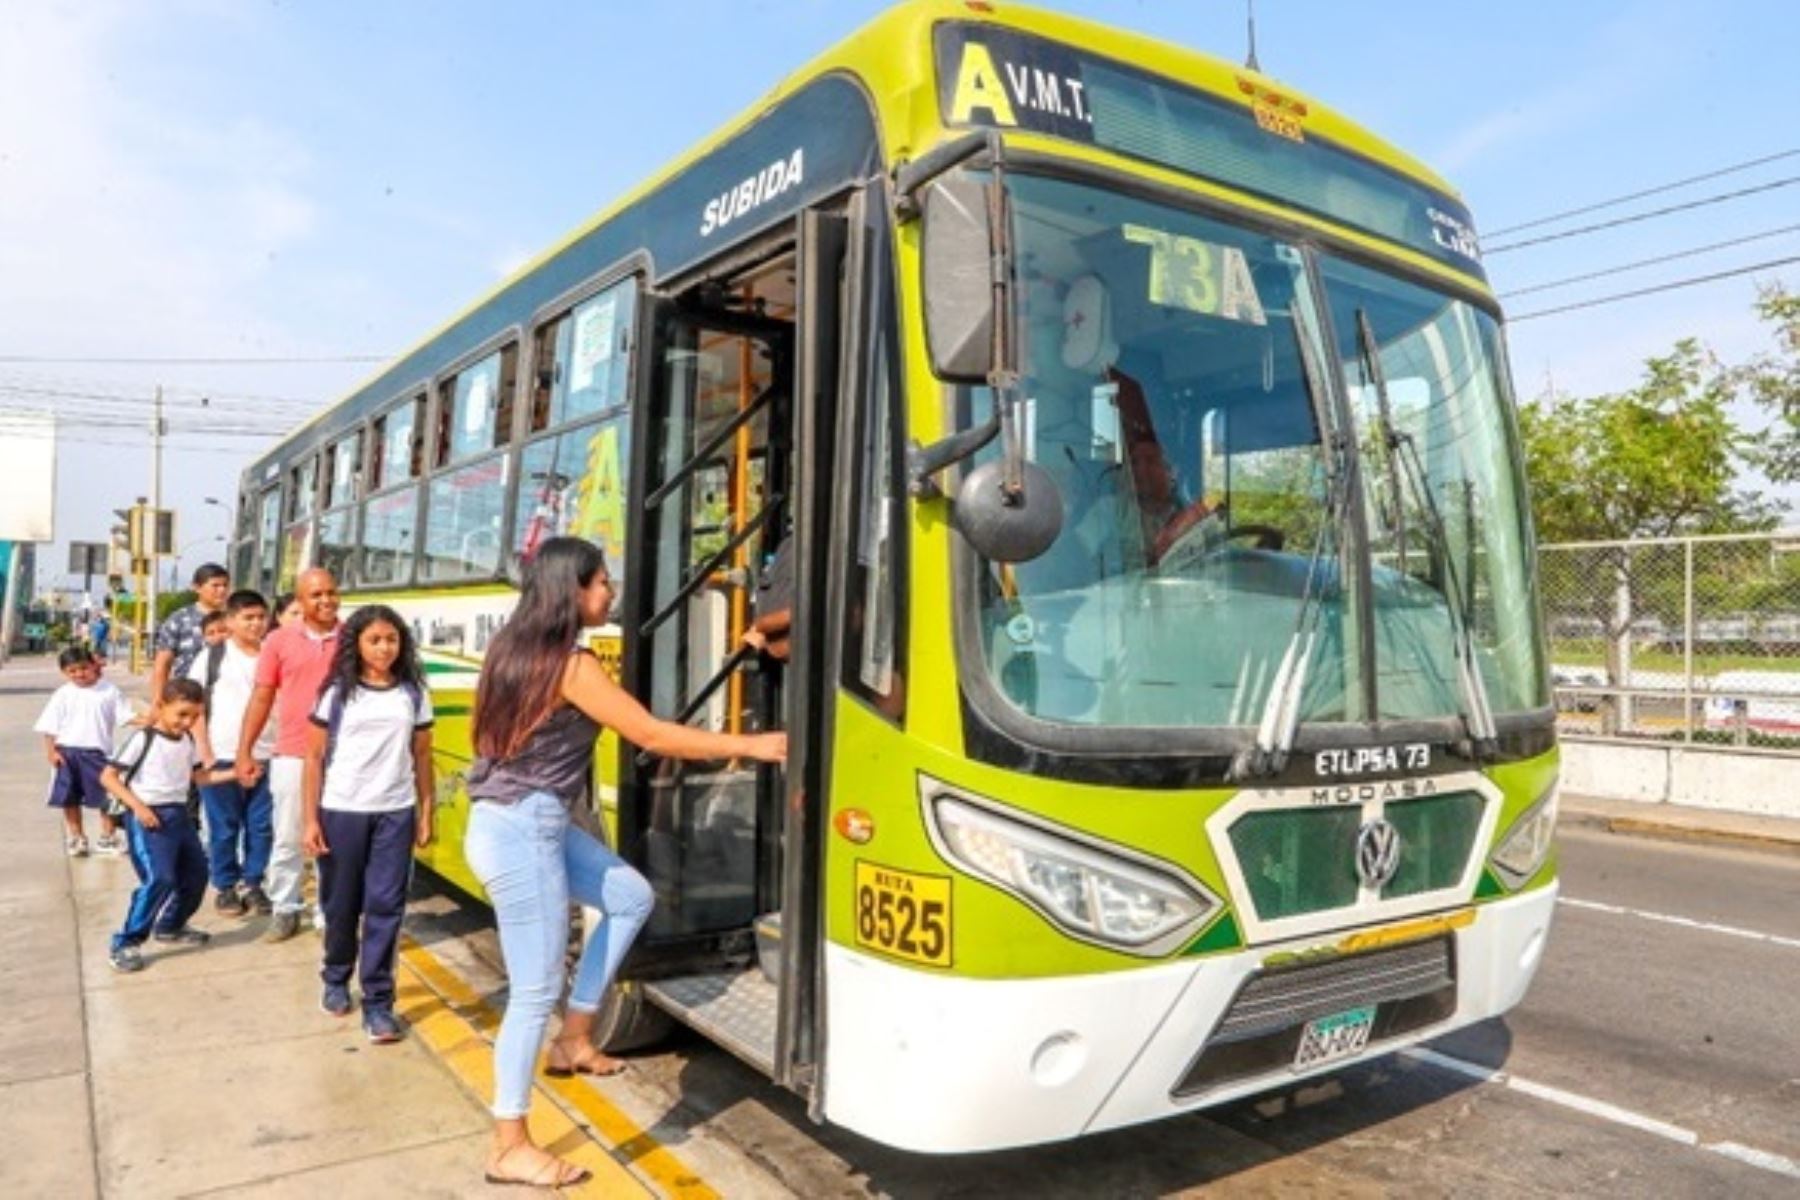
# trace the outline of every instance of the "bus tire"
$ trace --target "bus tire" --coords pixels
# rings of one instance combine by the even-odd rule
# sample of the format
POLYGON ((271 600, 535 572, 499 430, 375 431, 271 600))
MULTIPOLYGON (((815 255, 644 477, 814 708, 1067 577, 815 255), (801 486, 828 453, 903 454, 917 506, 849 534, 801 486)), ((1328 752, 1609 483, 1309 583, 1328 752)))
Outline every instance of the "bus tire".
MULTIPOLYGON (((600 1008, 595 1014, 592 1038, 593 1044, 607 1054, 622 1054, 650 1048, 664 1040, 674 1028, 674 1019, 649 1001, 639 983, 614 981, 602 996, 600 1008)), ((595 910, 583 907, 581 915, 584 933, 594 927, 599 916, 595 910)))

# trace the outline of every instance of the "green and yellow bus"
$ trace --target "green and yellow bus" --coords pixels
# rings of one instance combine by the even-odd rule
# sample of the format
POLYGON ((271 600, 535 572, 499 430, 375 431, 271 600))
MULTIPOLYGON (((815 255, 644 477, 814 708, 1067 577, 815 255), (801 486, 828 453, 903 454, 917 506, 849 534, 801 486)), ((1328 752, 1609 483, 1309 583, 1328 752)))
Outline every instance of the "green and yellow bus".
POLYGON ((507 615, 519 566, 546 535, 579 534, 605 547, 624 585, 615 618, 592 642, 657 714, 718 728, 787 728, 793 753, 785 771, 663 762, 606 738, 597 751, 593 806, 619 848, 653 880, 660 904, 605 1013, 610 1047, 644 1045, 673 1019, 692 1025, 807 1099, 813 1116, 914 1151, 970 1151, 1068 1138, 1254 1094, 1508 1011, 1538 968, 1557 892, 1551 843, 1559 775, 1530 521, 1500 324, 1468 211, 1442 179, 1345 118, 1251 69, 1111 28, 998 2, 902 3, 809 64, 722 132, 544 254, 251 466, 243 478, 236 576, 276 587, 308 562, 335 568, 355 602, 390 602, 417 625, 438 705, 442 835, 424 861, 477 894, 461 854, 469 702, 485 645, 507 615), (795 577, 792 659, 762 662, 741 640, 781 544, 795 577))

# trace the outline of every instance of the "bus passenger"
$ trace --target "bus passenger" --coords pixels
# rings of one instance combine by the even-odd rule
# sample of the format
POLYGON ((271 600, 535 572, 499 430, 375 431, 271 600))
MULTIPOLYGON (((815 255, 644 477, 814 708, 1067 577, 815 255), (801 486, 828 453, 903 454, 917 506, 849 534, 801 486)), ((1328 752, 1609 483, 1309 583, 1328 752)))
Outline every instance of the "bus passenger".
POLYGON ((196 569, 193 578, 195 601, 172 614, 157 629, 149 693, 152 698, 160 697, 169 680, 185 678, 192 662, 206 645, 201 627, 210 614, 222 613, 230 589, 228 571, 217 563, 206 563, 196 569))
POLYGON ((467 776, 472 805, 465 842, 465 857, 494 905, 509 982, 509 1000, 495 1046, 495 1135, 485 1166, 487 1181, 559 1188, 579 1183, 590 1173, 533 1144, 527 1124, 532 1071, 548 1018, 562 990, 570 901, 599 908, 604 915, 579 955, 562 1028, 551 1046, 545 1070, 554 1075, 618 1073, 625 1066, 592 1044, 593 1018, 624 954, 650 914, 654 896, 646 880, 612 851, 570 821, 569 806, 585 792, 601 727, 654 754, 685 759, 751 758, 775 763, 786 760, 786 734, 739 735, 714 733, 658 719, 612 681, 595 655, 577 643, 582 630, 606 621, 614 593, 602 550, 579 538, 546 539, 526 570, 516 609, 488 647, 472 716, 475 762, 467 776))
POLYGON ((301 616, 301 609, 297 598, 293 592, 284 592, 277 595, 271 615, 270 633, 299 620, 301 616))
POLYGON ((344 625, 330 676, 315 705, 304 767, 305 849, 318 861, 325 922, 322 1009, 340 1017, 351 1012, 350 977, 360 964, 364 1032, 372 1043, 398 1042, 405 1031, 394 1011, 394 971, 414 847, 428 845, 433 833, 434 787, 431 752, 432 709, 410 629, 395 611, 383 604, 359 608, 344 625))
POLYGON ((119 722, 130 719, 130 703, 116 686, 101 679, 99 663, 87 649, 75 645, 62 651, 57 662, 67 682, 55 690, 33 729, 43 736, 45 755, 55 772, 48 806, 62 809, 65 826, 66 850, 70 857, 86 857, 90 848, 82 823, 83 806, 101 812, 102 830, 93 848, 101 854, 117 855, 126 852, 118 823, 107 810, 101 779, 119 722))

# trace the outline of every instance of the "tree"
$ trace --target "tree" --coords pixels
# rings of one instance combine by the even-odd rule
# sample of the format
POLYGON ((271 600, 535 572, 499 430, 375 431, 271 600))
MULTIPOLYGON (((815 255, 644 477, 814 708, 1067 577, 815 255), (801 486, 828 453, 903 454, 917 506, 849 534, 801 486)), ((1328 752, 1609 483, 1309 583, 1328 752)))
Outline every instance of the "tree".
MULTIPOLYGON (((1758 447, 1733 416, 1732 407, 1747 382, 1742 369, 1726 368, 1695 339, 1683 339, 1666 355, 1648 359, 1640 385, 1620 393, 1584 398, 1553 394, 1521 408, 1520 421, 1538 534, 1542 542, 1593 541, 1613 544, 1544 556, 1540 577, 1553 634, 1564 624, 1604 639, 1608 686, 1629 687, 1632 629, 1655 630, 1659 641, 1683 624, 1685 569, 1673 547, 1625 546, 1625 540, 1770 528, 1779 509, 1740 484, 1746 469, 1758 464, 1758 447)), ((1629 700, 1614 696, 1601 704, 1602 731, 1612 735, 1631 726, 1629 700)))
POLYGON ((1740 370, 1740 381, 1749 394, 1769 415, 1772 424, 1764 441, 1752 453, 1753 462, 1775 483, 1800 483, 1800 296, 1791 295, 1778 285, 1762 290, 1758 304, 1759 315, 1773 326, 1778 351, 1755 358, 1740 370))

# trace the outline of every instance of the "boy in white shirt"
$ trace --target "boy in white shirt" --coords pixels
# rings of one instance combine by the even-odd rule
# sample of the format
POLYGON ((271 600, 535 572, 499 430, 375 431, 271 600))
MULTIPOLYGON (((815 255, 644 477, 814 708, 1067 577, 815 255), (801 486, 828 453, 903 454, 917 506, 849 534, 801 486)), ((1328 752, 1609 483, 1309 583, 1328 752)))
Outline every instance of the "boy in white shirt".
POLYGON ((210 935, 186 924, 204 897, 207 880, 206 856, 186 804, 190 783, 214 783, 219 773, 206 771, 190 731, 202 711, 204 692, 200 684, 185 678, 170 681, 163 690, 154 723, 134 734, 101 774, 105 791, 129 811, 126 830, 129 851, 141 882, 132 895, 125 922, 111 941, 110 964, 120 972, 136 972, 144 966, 139 947, 153 934, 158 942, 199 947, 210 941, 210 935))
POLYGON ((68 681, 54 692, 33 729, 43 736, 46 756, 55 771, 48 804, 63 811, 68 855, 85 857, 90 850, 83 826, 82 808, 93 808, 101 812, 102 831, 92 847, 96 852, 116 855, 125 852, 117 821, 107 813, 101 775, 112 749, 117 726, 131 717, 130 703, 115 685, 100 679, 100 667, 89 649, 71 646, 59 655, 59 666, 68 681))
MULTIPOLYGON (((273 803, 267 766, 274 752, 274 729, 271 724, 253 747, 257 768, 254 784, 245 787, 236 776, 201 788, 211 880, 216 892, 215 909, 223 915, 246 916, 252 911, 266 915, 273 910, 263 884, 273 845, 273 803)), ((203 715, 193 729, 203 763, 216 771, 233 768, 243 722, 253 692, 258 657, 270 614, 264 597, 253 589, 232 592, 221 615, 229 636, 226 641, 206 646, 189 665, 187 676, 204 687, 203 715)))

